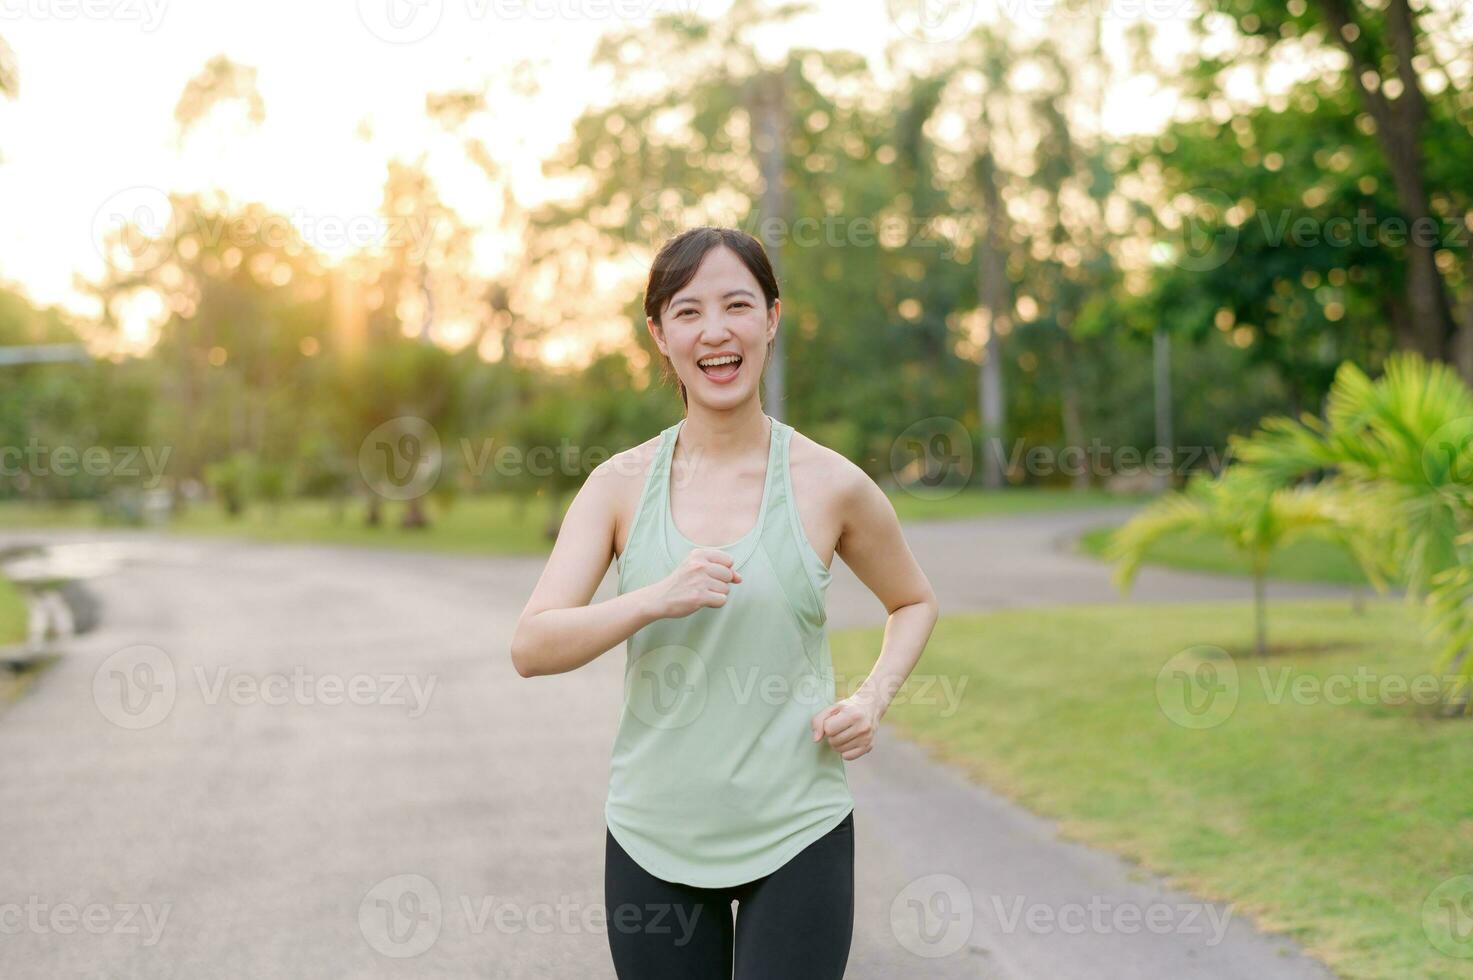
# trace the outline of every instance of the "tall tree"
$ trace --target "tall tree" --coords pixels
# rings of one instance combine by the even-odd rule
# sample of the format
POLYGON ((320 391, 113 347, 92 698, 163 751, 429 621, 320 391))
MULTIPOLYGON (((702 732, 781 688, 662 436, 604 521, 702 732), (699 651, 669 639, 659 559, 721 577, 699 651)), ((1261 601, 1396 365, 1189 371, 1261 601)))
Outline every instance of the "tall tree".
POLYGON ((176 141, 181 144, 194 128, 212 113, 224 105, 235 104, 243 108, 250 125, 259 126, 265 119, 265 103, 257 88, 257 69, 233 61, 225 55, 218 55, 211 58, 201 70, 187 82, 175 106, 176 141))
MULTIPOLYGON (((760 213, 764 216, 758 235, 767 247, 777 281, 782 282, 784 271, 782 257, 783 229, 790 227, 792 215, 785 186, 786 158, 788 151, 788 77, 796 66, 789 60, 782 65, 762 71, 748 81, 747 103, 755 125, 754 141, 761 175, 760 213)), ((780 329, 774 341, 771 364, 767 366, 764 380, 769 414, 780 420, 786 417, 785 354, 786 346, 786 331, 780 329)))
MULTIPOLYGON (((596 68, 609 74, 620 97, 613 106, 588 112, 576 125, 574 140, 547 168, 554 173, 587 177, 590 185, 577 201, 552 205, 536 216, 534 259, 565 253, 566 236, 591 230, 599 241, 590 244, 615 262, 634 256, 647 263, 666 237, 691 223, 736 224, 765 242, 782 286, 795 227, 791 173, 803 170, 793 148, 795 105, 812 99, 812 82, 803 76, 800 52, 785 52, 775 59, 765 55, 753 37, 759 30, 783 23, 810 9, 806 3, 765 4, 758 0, 737 0, 721 19, 708 21, 677 14, 659 15, 649 26, 607 36, 593 58, 596 68), (659 65, 662 78, 651 87, 649 65, 659 65)), ((786 331, 781 328, 765 378, 770 412, 780 419, 787 410, 786 331)), ((566 273, 591 280, 597 262, 585 260, 566 273)))
MULTIPOLYGON (((1082 36, 1043 40, 1025 54, 1038 79, 1032 98, 1037 135, 1030 164, 1033 185, 1044 193, 1028 231, 1030 261, 1023 273, 1033 324, 1053 334, 1062 433, 1065 447, 1084 447, 1087 439, 1078 364, 1078 336, 1097 332, 1102 326, 1092 313, 1116 280, 1108 208, 1114 189, 1114 177, 1107 158, 1111 145, 1104 134, 1101 98, 1110 74, 1100 47, 1099 13, 1079 20, 1082 36), (1061 46, 1072 41, 1079 50, 1066 53, 1061 46), (1093 90, 1093 97, 1082 97, 1077 87, 1093 90)), ((1076 490, 1088 487, 1092 479, 1088 466, 1076 466, 1069 475, 1076 490)))
MULTIPOLYGON (((1373 134, 1389 172, 1399 215, 1409 228, 1396 247, 1403 264, 1401 299, 1393 312, 1399 346, 1456 364, 1465 378, 1473 378, 1473 254, 1466 241, 1473 228, 1473 201, 1461 172, 1450 171, 1436 158, 1459 144, 1467 144, 1473 128, 1469 99, 1473 94, 1473 74, 1455 41, 1467 7, 1458 0, 1387 0, 1375 4, 1338 0, 1215 0, 1214 5, 1247 41, 1242 56, 1266 60, 1283 53, 1306 65, 1314 54, 1333 49, 1344 57, 1328 81, 1353 90, 1367 119, 1362 128, 1373 134), (1457 234, 1461 263, 1448 250, 1448 226, 1457 234)), ((1203 80, 1219 85, 1221 73, 1232 69, 1231 57, 1207 59, 1203 80)))
POLYGON ((981 425, 982 477, 984 486, 997 489, 1006 483, 1006 397, 1004 387, 1005 338, 1013 329, 1014 287, 1010 265, 1015 249, 1005 187, 1013 178, 1016 148, 1009 117, 1014 101, 1008 80, 1014 55, 1005 38, 989 28, 980 28, 962 43, 953 60, 940 67, 941 91, 929 105, 933 114, 925 126, 936 145, 935 165, 942 174, 968 174, 965 184, 953 180, 956 207, 970 210, 977 220, 966 222, 974 231, 969 242, 975 277, 976 312, 973 331, 981 334, 978 371, 978 400, 981 425))

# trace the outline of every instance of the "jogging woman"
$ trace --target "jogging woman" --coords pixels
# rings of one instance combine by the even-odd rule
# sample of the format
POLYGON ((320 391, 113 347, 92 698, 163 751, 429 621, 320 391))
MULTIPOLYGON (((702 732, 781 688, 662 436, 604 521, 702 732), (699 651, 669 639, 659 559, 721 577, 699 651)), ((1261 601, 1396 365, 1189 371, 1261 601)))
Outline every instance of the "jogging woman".
POLYGON ((851 945, 854 911, 854 817, 845 764, 868 753, 890 700, 916 664, 938 616, 934 593, 905 542, 894 509, 878 486, 854 464, 763 412, 758 389, 780 323, 778 287, 765 250, 754 237, 732 229, 699 227, 668 240, 653 263, 644 302, 648 330, 675 375, 686 410, 682 421, 596 467, 570 506, 548 563, 520 619, 511 649, 516 668, 524 677, 572 671, 627 640, 624 705, 612 752, 606 808, 605 902, 609 943, 617 975, 624 980, 828 980, 842 977, 851 945), (890 612, 882 649, 873 670, 852 696, 838 701, 826 630, 825 595, 836 553, 890 612), (590 604, 611 560, 618 561, 618 597, 590 604))

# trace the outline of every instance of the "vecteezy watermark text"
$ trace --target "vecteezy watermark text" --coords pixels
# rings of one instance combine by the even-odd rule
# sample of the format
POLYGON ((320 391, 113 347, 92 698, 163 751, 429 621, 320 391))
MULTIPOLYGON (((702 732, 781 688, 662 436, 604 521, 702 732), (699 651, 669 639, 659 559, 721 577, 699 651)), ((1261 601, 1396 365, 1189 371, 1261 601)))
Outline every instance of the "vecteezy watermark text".
POLYGON ((159 484, 172 452, 171 446, 83 446, 47 444, 32 436, 24 446, 0 446, 0 476, 14 478, 25 476, 40 478, 55 476, 66 478, 77 476, 143 478, 143 487, 151 489, 159 484))
POLYGON ((1204 945, 1210 947, 1220 944, 1226 933, 1232 913, 1231 908, 1221 909, 1209 903, 1155 901, 1141 904, 1093 895, 1087 903, 1072 902, 1058 903, 1031 901, 1020 895, 1005 903, 1001 896, 994 895, 990 901, 1000 929, 1004 934, 1024 931, 1037 935, 1123 934, 1130 935, 1146 932, 1160 935, 1173 934, 1206 937, 1204 945))
POLYGON ((396 874, 376 882, 363 897, 358 910, 359 930, 370 947, 388 958, 410 958, 431 949, 448 925, 473 936, 493 931, 503 934, 604 934, 610 929, 623 933, 640 933, 660 936, 678 947, 689 943, 703 911, 702 907, 668 902, 621 903, 610 909, 600 901, 584 901, 564 894, 550 901, 526 901, 505 896, 461 894, 447 904, 438 885, 424 874, 396 874))
POLYGON ((1292 666, 1254 665, 1251 670, 1243 669, 1232 655, 1220 647, 1201 645, 1182 650, 1166 661, 1156 677, 1156 697, 1163 714, 1174 724, 1191 729, 1209 729, 1223 724, 1236 712, 1245 691, 1257 686, 1257 698, 1267 705, 1332 706, 1402 704, 1433 706, 1463 697, 1470 685, 1470 678, 1458 674, 1402 673, 1378 671, 1361 665, 1347 671, 1307 672, 1292 666))
MULTIPOLYGON (((418 719, 427 711, 438 681, 438 675, 388 672, 344 674, 326 671, 312 672, 299 665, 289 670, 252 674, 227 665, 195 666, 192 673, 200 699, 205 705, 264 706, 373 706, 406 709, 409 719, 418 719)), ((181 688, 180 676, 167 652, 151 645, 136 645, 120 649, 102 662, 93 676, 93 700, 104 718, 120 727, 135 730, 154 727, 171 715, 181 688)))
POLYGON ((75 21, 81 19, 103 21, 136 22, 144 32, 152 32, 161 25, 169 0, 0 0, 0 21, 47 21, 75 21))
POLYGON ((110 904, 93 902, 81 905, 69 902, 46 902, 36 895, 31 895, 23 902, 0 902, 0 935, 39 934, 73 935, 80 931, 95 935, 113 934, 142 937, 139 945, 150 948, 159 942, 172 909, 172 903, 152 904, 122 903, 110 904))

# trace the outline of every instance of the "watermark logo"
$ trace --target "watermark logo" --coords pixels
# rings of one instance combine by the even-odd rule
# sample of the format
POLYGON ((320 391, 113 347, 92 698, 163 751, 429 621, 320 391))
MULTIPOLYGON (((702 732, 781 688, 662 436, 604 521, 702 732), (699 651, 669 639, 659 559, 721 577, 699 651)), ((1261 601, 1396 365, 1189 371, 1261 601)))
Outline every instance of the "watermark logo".
POLYGON ((946 232, 955 226, 950 216, 841 214, 789 218, 755 209, 739 214, 724 202, 698 198, 678 188, 662 188, 648 192, 630 205, 619 230, 628 256, 646 263, 666 240, 693 224, 707 224, 743 230, 763 242, 768 249, 931 249, 944 258, 952 258, 958 250, 954 238, 946 232))
POLYGON ((1462 875, 1444 880, 1428 894, 1422 905, 1422 922, 1425 935, 1434 949, 1447 956, 1464 959, 1473 958, 1473 875, 1462 875))
POLYGON ((976 21, 976 0, 886 0, 886 9, 891 22, 906 36, 924 43, 943 43, 956 40, 966 34, 976 21))
POLYGON ((359 930, 372 949, 388 958, 407 959, 423 954, 444 935, 483 936, 487 933, 549 935, 606 934, 611 928, 623 934, 657 935, 678 948, 690 944, 704 909, 700 903, 678 902, 621 903, 609 910, 602 902, 585 900, 580 896, 560 895, 549 901, 533 901, 492 894, 442 894, 434 882, 420 874, 398 874, 374 884, 359 905, 359 930))
POLYGON ((1360 665, 1349 671, 1320 672, 1299 670, 1292 665, 1273 666, 1259 664, 1242 672, 1231 655, 1215 646, 1194 646, 1175 655, 1162 667, 1156 678, 1156 701, 1169 720, 1181 727, 1199 729, 1216 727, 1232 716, 1246 689, 1256 692, 1254 700, 1268 706, 1435 705, 1458 702, 1467 696, 1471 681, 1463 675, 1381 673, 1360 665))
MULTIPOLYGON (((467 0, 455 10, 474 25, 490 21, 498 24, 513 20, 555 21, 612 20, 637 21, 656 14, 671 16, 685 22, 695 17, 700 0, 526 0, 467 0)), ((446 11, 445 0, 358 0, 358 17, 371 34, 390 44, 410 44, 423 40, 440 28, 446 11)))
POLYGON ((1188 272, 1202 272, 1214 270, 1224 265, 1235 252, 1239 235, 1237 227, 1230 222, 1229 215, 1235 204, 1227 194, 1214 188, 1196 188, 1185 195, 1193 201, 1192 206, 1180 215, 1181 224, 1176 231, 1178 241, 1162 243, 1165 252, 1164 257, 1172 264, 1188 272))
MULTIPOLYGON (((191 672, 202 703, 212 707, 225 703, 236 706, 383 706, 405 708, 411 721, 427 712, 439 676, 396 673, 343 675, 333 673, 313 674, 298 666, 289 671, 254 675, 225 666, 207 667, 197 664, 191 672)), ((160 648, 138 644, 115 652, 100 665, 93 678, 93 699, 103 717, 120 727, 136 731, 156 726, 171 714, 181 692, 181 679, 170 657, 160 648)))
POLYGON ((1427 440, 1422 449, 1421 459, 1424 476, 1439 492, 1461 498, 1473 491, 1473 417, 1464 416, 1444 423, 1427 440))
POLYGON ((975 460, 970 431, 955 418, 935 416, 912 423, 892 441, 889 460, 891 475, 905 491, 916 497, 931 500, 948 498, 960 492, 970 480, 975 460))
POLYGON ((392 673, 378 674, 359 673, 348 676, 333 673, 313 674, 298 665, 290 673, 280 672, 257 676, 220 666, 211 671, 196 665, 194 672, 204 703, 213 707, 224 701, 237 706, 264 704, 272 707, 287 705, 311 706, 320 705, 388 706, 408 708, 407 716, 412 720, 422 717, 429 707, 439 676, 392 673))
POLYGON ((101 204, 92 218, 91 235, 94 249, 110 265, 137 273, 156 269, 178 251, 180 239, 187 238, 203 248, 217 250, 230 245, 247 251, 256 247, 293 254, 302 243, 329 253, 373 248, 401 253, 411 262, 423 262, 435 246, 441 228, 437 217, 420 213, 385 216, 372 213, 330 213, 294 208, 289 214, 209 211, 184 199, 175 201, 157 187, 135 186, 116 191, 101 204))
POLYGON ((696 720, 705 709, 709 691, 708 675, 704 659, 692 648, 677 643, 653 648, 642 654, 629 665, 626 674, 626 699, 631 713, 650 727, 660 729, 675 729, 684 727, 696 720))
POLYGON ((803 705, 816 711, 833 703, 833 678, 809 671, 793 677, 773 671, 766 671, 757 666, 750 666, 744 671, 733 665, 727 665, 722 674, 736 704, 761 703, 774 706, 792 703, 803 705))
POLYGON ((369 32, 383 41, 394 44, 409 44, 423 40, 436 30, 444 14, 444 0, 357 0, 357 10, 359 18, 369 32))
POLYGON ((1088 476, 1098 478, 1148 476, 1154 478, 1189 475, 1195 469, 1204 468, 1213 473, 1221 472, 1232 458, 1231 449, 1220 453, 1216 447, 1184 445, 1174 447, 1158 446, 1143 451, 1133 446, 1108 446, 1096 437, 1087 445, 1070 444, 1060 448, 1029 444, 1023 439, 1015 439, 1010 451, 1003 453, 1001 439, 989 439, 987 449, 992 452, 1009 473, 1019 473, 1036 478, 1088 476))
POLYGON ((421 497, 433 488, 440 474, 443 462, 443 452, 438 432, 428 421, 415 416, 400 416, 384 422, 371 431, 359 447, 358 460, 360 474, 371 491, 386 499, 404 501, 421 497))
POLYGON ((620 232, 626 256, 642 263, 648 263, 667 240, 693 224, 707 224, 725 227, 736 227, 739 216, 730 210, 720 213, 681 188, 667 187, 649 191, 630 204, 620 232))
POLYGON ((1286 701, 1298 705, 1327 704, 1331 706, 1397 704, 1434 705, 1453 702, 1464 696, 1469 685, 1469 678, 1456 674, 1439 675, 1427 673, 1409 675, 1393 673, 1382 674, 1359 665, 1351 672, 1337 672, 1324 675, 1297 672, 1289 665, 1272 670, 1264 666, 1257 666, 1255 673, 1266 703, 1278 705, 1286 701))
POLYGON ((0 21, 25 19, 31 21, 53 20, 70 21, 81 19, 103 21, 136 22, 144 33, 150 33, 158 29, 162 22, 170 0, 6 0, 0 3, 0 21))
POLYGON ((82 474, 98 478, 107 477, 135 479, 141 478, 141 485, 148 490, 157 487, 162 479, 172 452, 172 446, 85 446, 43 443, 33 435, 24 446, 0 446, 0 476, 16 479, 20 478, 75 477, 82 474))
POLYGON ((938 958, 950 955, 963 948, 970 939, 975 917, 971 891, 963 881, 951 874, 932 874, 913 880, 893 900, 890 912, 892 933, 903 948, 922 958, 938 958))
POLYGON ((91 225, 91 240, 95 251, 110 266, 124 268, 134 272, 146 271, 160 266, 172 253, 178 217, 167 193, 155 187, 139 185, 117 191, 103 202, 94 213, 91 225))
POLYGON ((1169 720, 1182 727, 1192 729, 1206 729, 1221 725, 1234 713, 1239 699, 1240 685, 1237 667, 1231 655, 1221 648, 1208 645, 1198 645, 1182 650, 1168 660, 1157 674, 1155 688, 1158 706, 1169 720))
POLYGON ((425 952, 438 940, 443 924, 443 909, 439 890, 433 882, 420 874, 400 874, 384 879, 372 887, 362 900, 358 912, 359 930, 372 949, 385 956, 392 958, 412 958, 425 952))
POLYGON ((93 676, 93 701, 107 720, 122 728, 136 730, 153 727, 166 718, 172 709, 177 695, 177 678, 172 661, 162 649, 148 645, 133 645, 117 651, 105 659, 93 676))
POLYGON ((1070 16, 1106 20, 1146 20, 1161 21, 1178 18, 1191 11, 1191 0, 1000 0, 1000 10, 1010 18, 1035 20, 1070 16))
POLYGON ((14 902, 0 903, 0 935, 15 935, 26 933, 37 935, 73 935, 80 931, 93 935, 137 936, 141 947, 155 947, 161 939, 172 909, 172 903, 152 904, 119 903, 111 905, 96 902, 83 905, 67 902, 48 902, 36 895, 30 895, 25 903, 14 902))
POLYGON ((1134 935, 1144 931, 1159 935, 1172 934, 1206 937, 1204 945, 1214 947, 1220 944, 1226 935, 1232 913, 1231 907, 1223 909, 1209 903, 1194 902, 1178 903, 1155 901, 1145 904, 1114 901, 1104 896, 1092 896, 1088 902, 1045 903, 1028 901, 1020 895, 1005 903, 1001 896, 992 896, 992 905, 1000 931, 1009 935, 1022 931, 1037 935, 1121 934, 1134 935))
MULTIPOLYGON (((856 691, 869 679, 867 674, 861 673, 838 678, 833 675, 830 664, 818 664, 815 669, 801 672, 794 675, 753 665, 742 670, 730 664, 714 675, 724 681, 734 703, 741 705, 757 703, 773 706, 795 703, 817 710, 834 703, 836 690, 856 691)), ((902 681, 890 679, 882 683, 876 690, 891 707, 907 704, 936 711, 940 718, 952 718, 960 708, 962 697, 971 677, 943 674, 913 673, 902 681)))

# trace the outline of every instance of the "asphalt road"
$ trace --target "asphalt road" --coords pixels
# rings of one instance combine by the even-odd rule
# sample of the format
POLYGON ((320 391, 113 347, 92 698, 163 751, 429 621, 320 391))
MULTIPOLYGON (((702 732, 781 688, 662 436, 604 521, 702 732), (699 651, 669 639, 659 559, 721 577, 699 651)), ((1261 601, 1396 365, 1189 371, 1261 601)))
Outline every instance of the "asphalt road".
MULTIPOLYGON (((7 980, 78 978, 559 978, 611 978, 602 906, 603 810, 609 749, 621 700, 622 647, 574 673, 526 681, 513 672, 506 652, 514 620, 541 568, 541 559, 470 558, 133 534, 0 534, 0 544, 42 540, 57 546, 51 561, 82 577, 101 604, 101 626, 68 642, 64 656, 0 722, 0 973, 7 980)), ((1321 979, 1331 975, 1282 940, 1255 932, 1243 914, 1175 892, 1120 860, 1061 839, 1051 824, 954 775, 887 730, 871 755, 848 766, 856 801, 858 896, 851 979, 987 977, 1009 980, 1321 979)), ((908 527, 911 544, 936 586, 944 610, 1120 600, 1103 566, 1058 548, 1082 527, 1119 517, 1114 510, 908 527)), ((1240 580, 1145 571, 1134 598, 1161 601, 1247 596, 1240 580)), ((829 611, 832 627, 882 622, 881 605, 836 561, 829 611)), ((1288 586, 1281 595, 1329 594, 1333 589, 1288 586)))

